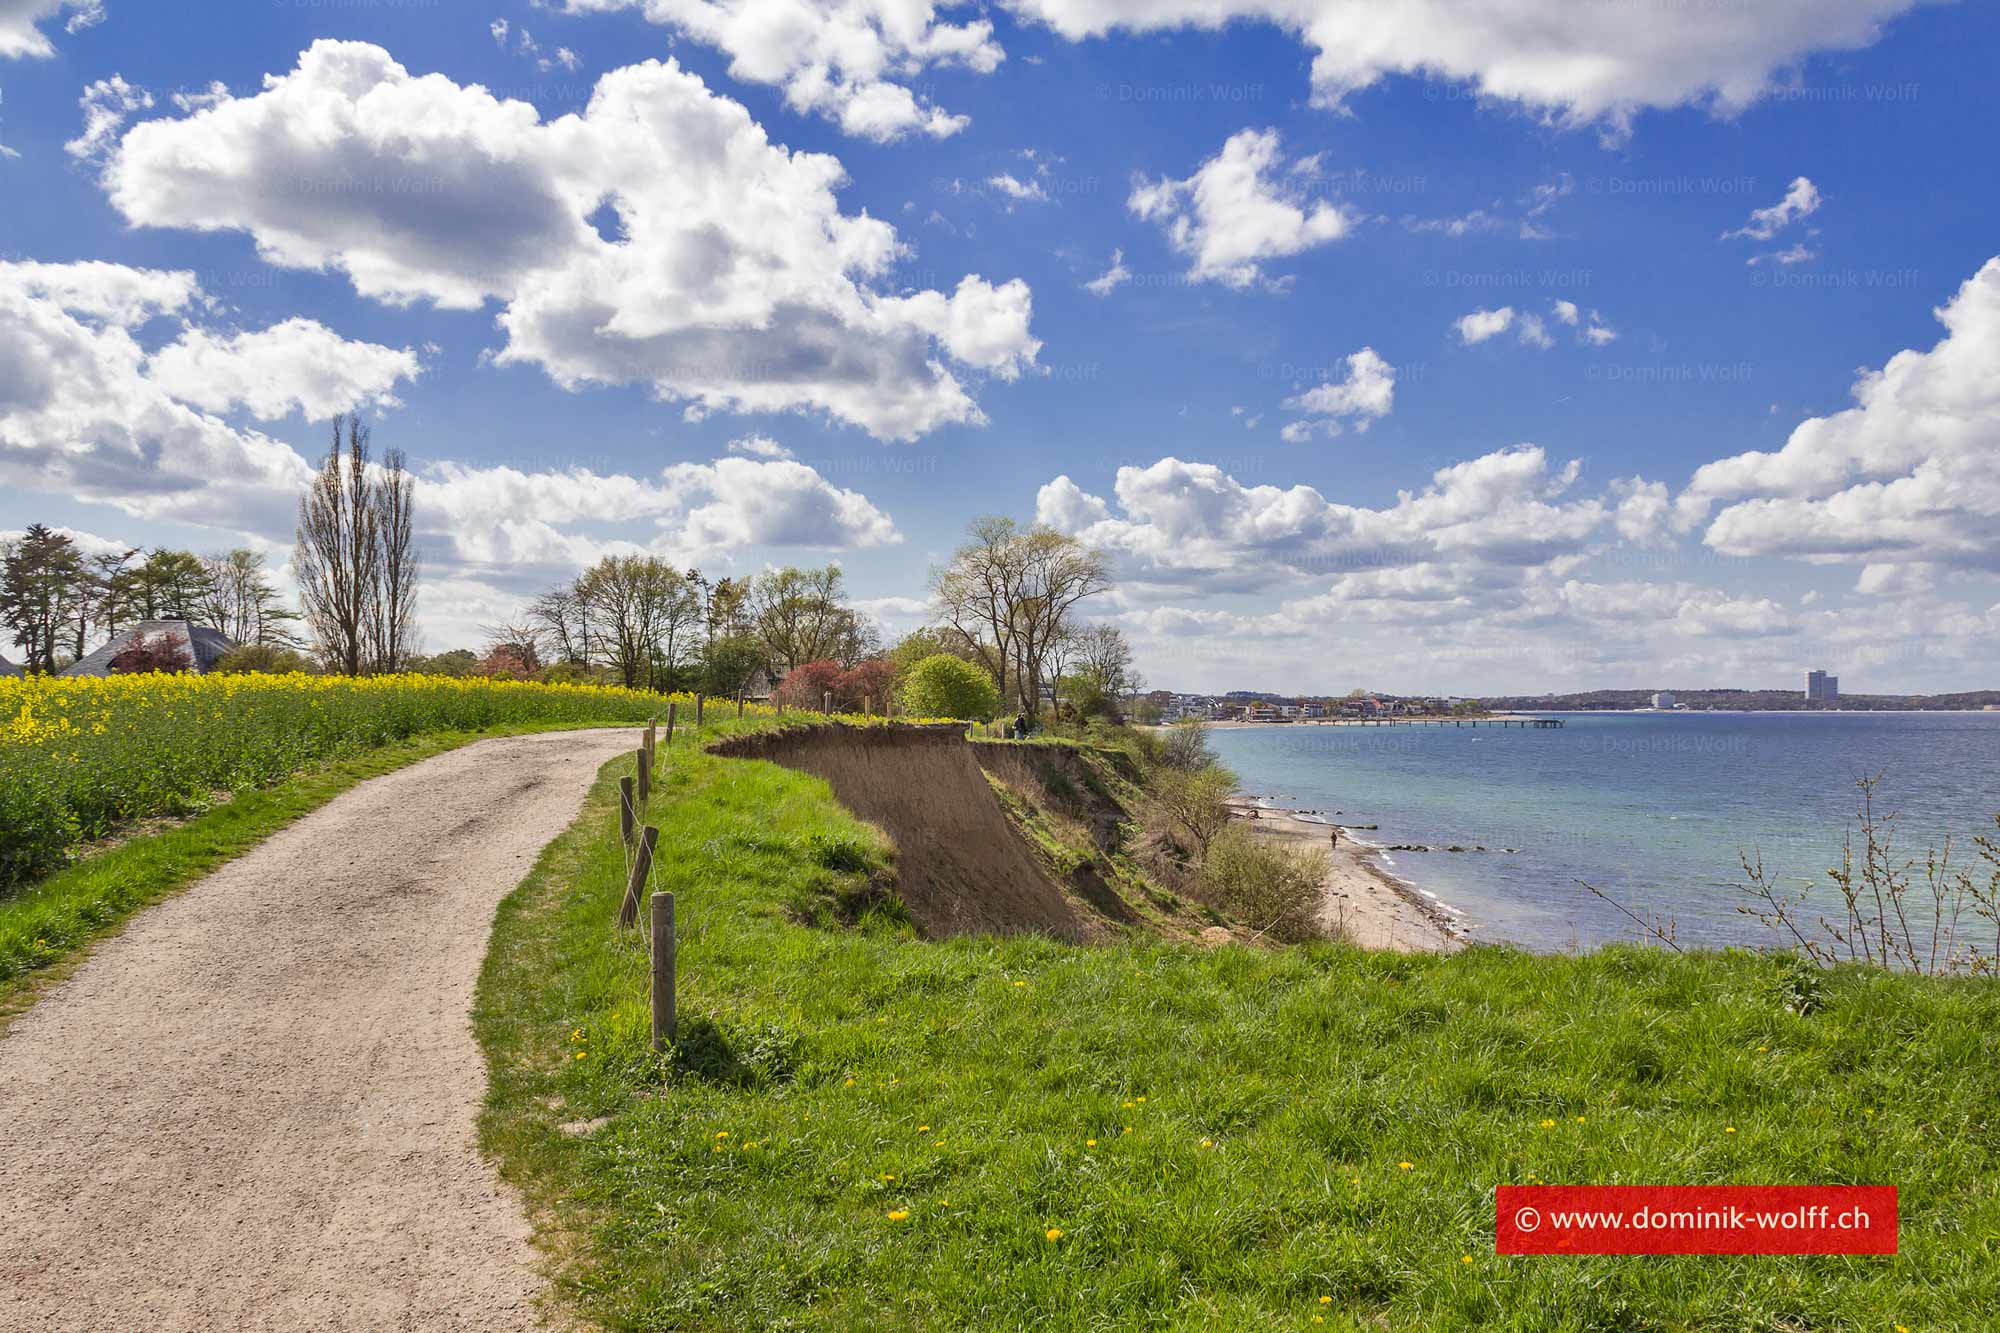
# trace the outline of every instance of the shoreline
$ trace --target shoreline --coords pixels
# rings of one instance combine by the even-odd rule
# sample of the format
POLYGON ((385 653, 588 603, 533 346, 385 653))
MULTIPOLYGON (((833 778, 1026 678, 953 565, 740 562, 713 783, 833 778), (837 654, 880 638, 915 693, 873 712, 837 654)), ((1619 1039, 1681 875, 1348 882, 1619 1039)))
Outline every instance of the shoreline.
POLYGON ((1262 837, 1304 850, 1316 850, 1328 856, 1329 866, 1322 892, 1321 922, 1333 933, 1341 933, 1361 947, 1406 952, 1454 952, 1470 943, 1467 928, 1449 907, 1394 875, 1377 861, 1378 846, 1356 836, 1349 826, 1240 795, 1227 802, 1237 821, 1262 837), (1338 827, 1343 835, 1338 846, 1329 846, 1329 829, 1338 827))
MULTIPOLYGON (((1494 713, 1461 718, 1437 716, 1423 716, 1392 718, 1298 718, 1275 721, 1201 720, 1203 728, 1222 729, 1268 729, 1286 727, 1349 727, 1440 726, 1455 723, 1470 725, 1478 723, 1521 722, 1532 720, 1539 715, 1520 713, 1494 713)), ((1163 729, 1175 724, 1163 723, 1153 729, 1163 729)))

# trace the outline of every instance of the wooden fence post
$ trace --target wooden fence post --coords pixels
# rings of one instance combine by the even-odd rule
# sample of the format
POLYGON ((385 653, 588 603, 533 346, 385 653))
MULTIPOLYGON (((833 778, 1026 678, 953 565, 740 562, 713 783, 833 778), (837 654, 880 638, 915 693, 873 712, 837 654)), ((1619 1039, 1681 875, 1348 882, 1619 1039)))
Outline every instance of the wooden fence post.
POLYGON ((864 719, 872 717, 872 695, 864 695, 864 706, 863 713, 864 719))
POLYGON ((632 842, 635 830, 635 818, 636 808, 634 779, 630 777, 622 777, 619 782, 620 790, 620 828, 622 842, 629 847, 632 842))
POLYGON ((703 725, 705 709, 705 695, 698 692, 695 697, 696 715, 696 725, 698 730, 703 725))
POLYGON ((736 715, 739 720, 744 716, 745 702, 745 698, 743 693, 739 691, 736 696, 736 715))
POLYGON ((830 716, 832 711, 832 704, 833 696, 831 690, 823 693, 823 714, 830 716))
POLYGON ((636 796, 638 807, 643 809, 649 800, 651 769, 651 754, 643 747, 636 752, 637 770, 636 796))
POLYGON ((649 879, 652 861, 658 835, 657 827, 648 825, 644 827, 634 855, 618 917, 619 928, 635 925, 642 892, 649 879))
POLYGON ((675 897, 670 891, 652 894, 650 901, 652 1050, 661 1052, 676 1037, 675 986, 675 897))
POLYGON ((666 740, 669 747, 672 745, 677 715, 677 702, 669 701, 667 720, 666 740))

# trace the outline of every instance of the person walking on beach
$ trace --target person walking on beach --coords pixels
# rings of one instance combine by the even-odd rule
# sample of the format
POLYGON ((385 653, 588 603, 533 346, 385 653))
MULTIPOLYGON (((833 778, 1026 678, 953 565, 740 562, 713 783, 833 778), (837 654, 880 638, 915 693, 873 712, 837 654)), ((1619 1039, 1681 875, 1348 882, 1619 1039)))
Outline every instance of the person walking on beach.
POLYGON ((1338 826, 1330 826, 1330 844, 1332 848, 1337 849, 1338 845, 1340 831, 1338 826))

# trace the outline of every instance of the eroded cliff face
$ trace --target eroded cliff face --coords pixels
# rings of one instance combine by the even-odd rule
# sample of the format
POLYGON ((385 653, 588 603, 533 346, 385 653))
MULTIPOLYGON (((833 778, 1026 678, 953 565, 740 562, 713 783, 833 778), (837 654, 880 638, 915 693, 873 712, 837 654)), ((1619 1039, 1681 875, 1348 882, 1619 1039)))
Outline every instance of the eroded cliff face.
POLYGON ((1082 911, 1053 879, 1009 819, 985 777, 978 757, 958 726, 885 725, 847 726, 835 723, 732 738, 712 747, 720 755, 773 762, 824 779, 841 805, 882 830, 895 845, 898 892, 912 920, 926 935, 1037 932, 1072 941, 1103 939, 1110 927, 1094 913, 1082 911))

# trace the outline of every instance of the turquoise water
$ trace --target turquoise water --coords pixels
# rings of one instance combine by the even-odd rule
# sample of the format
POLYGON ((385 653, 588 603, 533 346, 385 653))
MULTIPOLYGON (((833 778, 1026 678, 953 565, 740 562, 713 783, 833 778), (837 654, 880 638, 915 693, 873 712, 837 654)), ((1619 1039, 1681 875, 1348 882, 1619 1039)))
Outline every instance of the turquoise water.
POLYGON ((1771 943, 1760 924, 1739 914, 1740 853, 1759 855, 1777 883, 1824 882, 1858 805, 1855 777, 1883 772, 1877 808, 1898 812, 1897 847, 1912 856, 1950 832, 1969 860, 1971 834, 1993 833, 2000 806, 2000 713, 1566 714, 1563 729, 1288 726, 1211 730, 1210 744, 1249 792, 1283 806, 1320 810, 1344 823, 1380 824, 1362 837, 1378 844, 1484 845, 1488 852, 1383 852, 1391 870, 1459 912, 1476 937, 1541 949, 1584 948, 1638 934, 1633 924, 1577 885, 1587 880, 1629 906, 1673 919, 1680 942, 1710 945, 1771 943))

